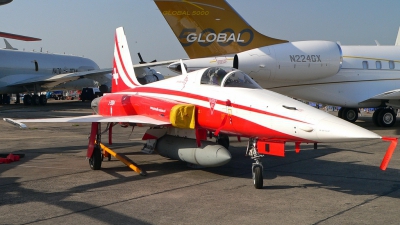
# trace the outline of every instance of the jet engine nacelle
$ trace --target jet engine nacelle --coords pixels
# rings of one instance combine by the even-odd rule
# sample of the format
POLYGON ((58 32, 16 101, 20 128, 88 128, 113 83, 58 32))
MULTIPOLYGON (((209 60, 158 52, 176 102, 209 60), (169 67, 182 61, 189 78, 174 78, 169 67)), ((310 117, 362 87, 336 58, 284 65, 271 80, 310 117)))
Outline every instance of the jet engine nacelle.
POLYGON ((196 147, 196 140, 188 138, 185 138, 168 135, 166 135, 157 140, 158 141, 155 148, 160 155, 169 158, 182 161, 201 166, 206 167, 215 167, 223 165, 229 162, 231 158, 229 151, 224 147, 220 145, 215 144, 215 142, 201 141, 202 145, 201 147, 196 147))
POLYGON ((299 81, 319 79, 335 75, 340 70, 342 62, 342 54, 341 47, 336 43, 328 41, 301 41, 299 42, 292 42, 280 44, 254 49, 239 53, 234 58, 233 67, 241 70, 257 80, 274 81, 299 81))

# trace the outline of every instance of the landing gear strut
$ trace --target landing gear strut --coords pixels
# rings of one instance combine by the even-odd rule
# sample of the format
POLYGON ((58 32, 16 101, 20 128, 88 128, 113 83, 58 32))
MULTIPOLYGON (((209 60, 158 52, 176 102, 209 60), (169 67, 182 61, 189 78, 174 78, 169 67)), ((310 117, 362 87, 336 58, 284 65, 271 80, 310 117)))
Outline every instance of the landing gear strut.
POLYGON ((89 164, 91 169, 94 170, 99 170, 101 169, 102 159, 103 158, 100 146, 101 140, 101 123, 97 123, 97 129, 92 127, 92 132, 96 130, 96 135, 94 144, 95 144, 92 155, 91 156, 89 159, 89 164))
POLYGON ((254 186, 257 189, 262 189, 263 187, 263 166, 260 160, 263 156, 258 153, 257 146, 257 139, 255 138, 250 138, 248 142, 246 153, 246 156, 250 156, 254 161, 255 159, 255 163, 252 164, 252 175, 254 186))

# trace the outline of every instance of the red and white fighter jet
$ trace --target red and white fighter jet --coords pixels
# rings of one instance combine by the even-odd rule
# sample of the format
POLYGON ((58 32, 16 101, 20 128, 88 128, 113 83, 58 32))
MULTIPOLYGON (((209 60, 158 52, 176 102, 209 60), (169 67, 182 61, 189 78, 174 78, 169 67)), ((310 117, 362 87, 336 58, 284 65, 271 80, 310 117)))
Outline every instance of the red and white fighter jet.
MULTIPOLYGON (((340 142, 355 141, 370 139, 383 139, 392 141, 381 167, 385 169, 397 143, 397 138, 384 138, 372 132, 293 99, 262 88, 247 75, 239 70, 219 68, 209 68, 187 73, 182 63, 182 75, 144 85, 139 84, 133 69, 131 58, 125 35, 122 27, 116 29, 113 74, 112 92, 92 101, 92 107, 96 115, 68 118, 4 120, 15 123, 32 122, 92 122, 92 128, 87 155, 91 169, 100 169, 102 158, 100 147, 101 137, 100 123, 105 122, 115 124, 150 126, 143 138, 147 143, 144 149, 155 150, 161 155, 205 167, 219 166, 229 162, 231 156, 228 150, 229 144, 228 136, 247 137, 249 142, 245 153, 256 161, 252 166, 254 185, 258 189, 263 187, 263 168, 260 160, 260 156, 267 155, 285 156, 285 142, 294 142, 297 153, 300 149, 300 143, 340 142), (217 138, 217 142, 206 141, 212 135, 217 138)), ((110 132, 112 126, 107 126, 110 132)))

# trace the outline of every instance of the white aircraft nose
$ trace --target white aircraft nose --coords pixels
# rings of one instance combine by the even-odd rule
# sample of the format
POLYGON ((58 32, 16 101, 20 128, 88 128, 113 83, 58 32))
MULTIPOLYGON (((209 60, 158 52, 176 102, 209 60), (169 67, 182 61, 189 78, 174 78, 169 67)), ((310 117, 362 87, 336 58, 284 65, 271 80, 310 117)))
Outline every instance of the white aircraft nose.
POLYGON ((327 117, 321 120, 317 128, 317 136, 320 142, 331 142, 352 141, 357 141, 371 139, 380 139, 380 136, 368 130, 351 123, 339 118, 331 116, 333 117, 327 117))

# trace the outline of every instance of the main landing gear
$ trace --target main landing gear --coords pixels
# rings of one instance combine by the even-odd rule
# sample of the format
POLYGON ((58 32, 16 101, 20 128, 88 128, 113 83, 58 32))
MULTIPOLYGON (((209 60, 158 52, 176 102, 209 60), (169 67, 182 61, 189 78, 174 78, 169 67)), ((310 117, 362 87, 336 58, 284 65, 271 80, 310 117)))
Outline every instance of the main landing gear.
MULTIPOLYGON (((373 121, 376 126, 381 127, 392 127, 396 122, 396 113, 394 109, 390 107, 386 107, 388 108, 378 108, 373 114, 373 121)), ((339 117, 349 122, 350 122, 354 123, 358 118, 359 109, 357 108, 350 108, 342 107, 338 112, 338 117, 339 117)))
POLYGON ((374 113, 372 118, 375 125, 381 127, 392 127, 396 122, 396 114, 394 109, 390 107, 386 108, 380 108, 376 109, 374 113))
POLYGON ((101 123, 97 122, 92 122, 91 132, 89 138, 89 144, 87 153, 87 157, 89 160, 89 165, 92 170, 100 170, 102 162, 105 157, 108 157, 109 162, 111 158, 111 155, 119 160, 130 168, 142 176, 146 176, 147 173, 139 168, 134 162, 127 158, 120 155, 112 150, 101 143, 101 134, 108 132, 109 134, 109 144, 111 144, 111 139, 112 127, 117 123, 108 123, 106 129, 101 133, 101 123))
POLYGON ((338 117, 343 119, 349 122, 354 123, 358 118, 359 109, 357 108, 350 108, 342 107, 338 112, 338 117))
POLYGON ((254 161, 255 159, 255 163, 252 164, 252 175, 254 186, 257 189, 262 189, 263 187, 263 166, 260 160, 263 156, 258 153, 257 146, 257 139, 255 138, 250 138, 248 142, 246 153, 246 156, 250 156, 254 161))
POLYGON ((47 103, 47 99, 45 95, 40 95, 40 96, 36 94, 32 95, 26 94, 24 97, 23 101, 24 105, 46 105, 47 103))
POLYGON ((94 145, 94 148, 92 153, 89 159, 89 164, 91 169, 94 170, 99 170, 102 168, 101 167, 103 156, 100 145, 101 141, 101 123, 93 123, 92 126, 92 132, 90 137, 89 138, 90 142, 93 142, 90 140, 93 140, 93 136, 95 136, 95 140, 94 143, 89 143, 94 145))

